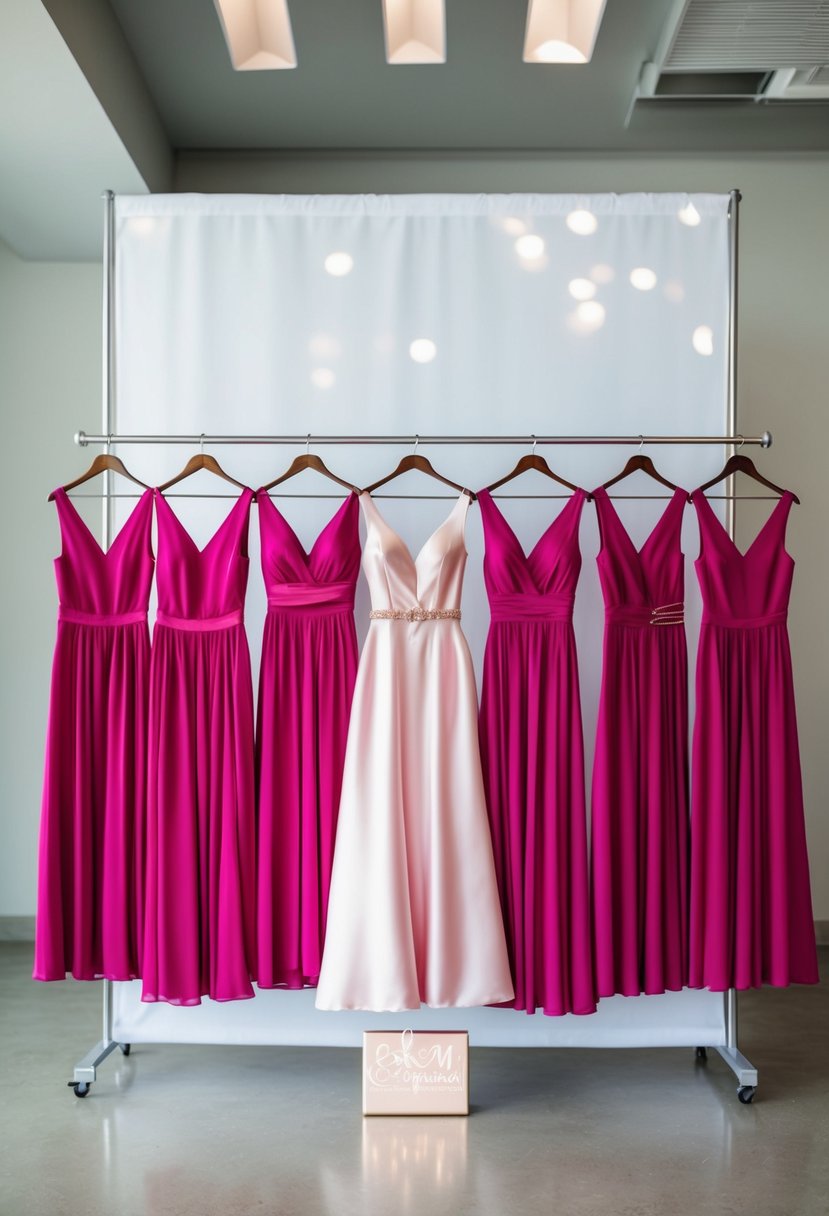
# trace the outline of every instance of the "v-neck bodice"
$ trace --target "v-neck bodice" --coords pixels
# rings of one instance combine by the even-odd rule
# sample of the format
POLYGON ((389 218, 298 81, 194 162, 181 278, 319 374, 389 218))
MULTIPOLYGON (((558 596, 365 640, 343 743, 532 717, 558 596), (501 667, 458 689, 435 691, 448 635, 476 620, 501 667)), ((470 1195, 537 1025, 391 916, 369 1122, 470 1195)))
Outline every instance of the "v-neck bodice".
POLYGON ((152 491, 146 490, 105 553, 67 495, 61 487, 55 494, 62 539, 61 555, 54 561, 62 616, 67 620, 72 613, 77 620, 82 615, 101 619, 146 614, 153 574, 154 562, 151 544, 152 514, 152 491))
POLYGON ((527 555, 513 530, 487 490, 481 491, 479 496, 485 540, 484 577, 493 620, 528 619, 571 619, 576 587, 581 567, 579 543, 579 524, 585 497, 585 492, 579 489, 571 497, 527 555))
POLYGON ((258 491, 262 570, 270 609, 277 610, 319 605, 319 610, 352 607, 360 563, 358 495, 351 493, 320 532, 309 550, 305 550, 293 528, 264 491, 258 491))
POLYGON ((695 490, 691 497, 698 515, 701 545, 695 565, 703 599, 703 623, 746 626, 786 621, 795 562, 785 550, 785 532, 793 495, 788 490, 780 498, 763 526, 747 550, 742 553, 728 534, 704 494, 695 490))
POLYGON ((370 590, 372 610, 402 612, 420 609, 427 611, 459 611, 467 556, 464 541, 464 526, 470 498, 466 493, 461 494, 447 517, 427 539, 415 558, 403 540, 386 522, 368 493, 359 495, 367 526, 367 533, 363 556, 363 564, 370 590))
POLYGON ((232 614, 240 619, 244 607, 249 563, 247 548, 249 517, 253 491, 245 488, 225 518, 203 548, 199 549, 163 495, 156 490, 158 530, 157 585, 159 623, 187 621, 217 621, 232 614))
POLYGON ((600 487, 593 491, 602 543, 597 562, 605 605, 607 622, 630 625, 681 624, 684 598, 684 556, 681 549, 681 534, 684 506, 688 499, 687 491, 678 488, 641 548, 636 548, 605 489, 600 487))

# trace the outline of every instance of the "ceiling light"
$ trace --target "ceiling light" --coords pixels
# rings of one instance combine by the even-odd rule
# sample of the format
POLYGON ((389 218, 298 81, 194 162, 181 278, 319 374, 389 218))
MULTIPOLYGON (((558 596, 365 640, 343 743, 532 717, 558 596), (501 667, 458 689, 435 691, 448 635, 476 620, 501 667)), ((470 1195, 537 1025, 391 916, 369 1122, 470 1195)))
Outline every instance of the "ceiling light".
POLYGON ((527 63, 586 63, 591 59, 606 0, 529 0, 523 58, 527 63))
POLYGON ((394 65, 442 63, 446 62, 446 29, 444 0, 383 0, 383 12, 386 58, 389 64, 394 65))
POLYGON ((296 67, 297 62, 287 0, 214 0, 234 69, 241 71, 286 69, 296 67))
POLYGON ((324 367, 320 367, 314 369, 311 373, 311 381, 314 387, 321 389, 328 389, 334 386, 336 378, 334 372, 330 369, 324 367))
POLYGON ((435 343, 431 340, 427 338, 421 338, 415 340, 410 344, 409 351, 411 359, 418 363, 428 363, 435 359, 437 351, 435 343))
POLYGON ((338 251, 330 254, 325 258, 324 265, 326 271, 331 275, 335 277, 341 277, 350 273, 353 268, 354 262, 352 257, 348 252, 338 251))
POLYGON ((631 285, 638 290, 643 291, 649 291, 653 289, 657 281, 657 277, 655 273, 652 269, 645 267, 637 267, 631 271, 629 276, 631 285))
POLYGON ((501 224, 503 231, 509 235, 516 236, 520 236, 526 232, 527 225, 522 219, 512 216, 507 216, 502 219, 501 224))
POLYGON ((615 276, 615 271, 611 265, 604 263, 598 263, 590 270, 590 278, 596 283, 601 285, 611 283, 615 276))
POLYGON ((534 234, 526 234, 518 238, 515 243, 515 251, 522 260, 534 261, 540 258, 544 255, 545 245, 543 238, 534 234))
POLYGON ((596 217, 589 211, 585 209, 577 209, 567 214, 566 223, 571 232, 578 235, 591 235, 596 231, 598 224, 596 217))

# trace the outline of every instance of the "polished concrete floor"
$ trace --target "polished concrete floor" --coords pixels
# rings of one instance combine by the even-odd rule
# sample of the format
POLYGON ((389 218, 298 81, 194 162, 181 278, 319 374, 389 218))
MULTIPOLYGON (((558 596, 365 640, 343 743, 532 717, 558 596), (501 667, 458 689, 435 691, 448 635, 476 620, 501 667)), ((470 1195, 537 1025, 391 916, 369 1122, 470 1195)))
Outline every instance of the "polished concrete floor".
POLYGON ((738 1103, 733 1077, 716 1055, 700 1066, 686 1050, 618 1051, 477 1049, 472 1056, 473 1115, 468 1119, 362 1119, 359 1109, 359 1053, 342 1049, 142 1047, 106 1062, 89 1097, 79 1101, 66 1086, 73 1062, 97 1032, 101 999, 96 985, 37 985, 30 980, 31 946, 0 945, 0 1213, 4 1216, 234 1216, 252 1213, 285 1216, 438 1216, 477 1213, 499 1216, 699 1216, 705 1214, 767 1216, 825 1216, 829 1211, 829 992, 826 987, 750 993, 741 1000, 741 1046, 760 1070, 761 1084, 752 1106, 738 1103))

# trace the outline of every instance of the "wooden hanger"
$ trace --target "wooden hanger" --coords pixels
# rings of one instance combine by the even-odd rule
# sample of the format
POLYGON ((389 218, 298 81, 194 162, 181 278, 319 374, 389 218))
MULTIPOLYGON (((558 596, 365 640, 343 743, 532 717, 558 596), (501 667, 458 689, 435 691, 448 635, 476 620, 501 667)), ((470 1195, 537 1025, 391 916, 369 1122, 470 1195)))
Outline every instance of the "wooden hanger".
POLYGON ((415 451, 403 457, 392 472, 369 486, 362 491, 370 494, 397 477, 408 471, 419 471, 458 491, 467 495, 472 501, 476 501, 476 495, 469 489, 445 477, 437 472, 427 458, 417 452, 418 439, 416 435, 415 440, 415 451))
MULTIPOLYGON (((764 477, 757 469, 752 459, 748 456, 736 453, 728 459, 720 473, 697 489, 695 493, 703 493, 721 481, 738 472, 742 472, 765 487, 782 496, 787 491, 764 477)), ((792 501, 799 505, 801 500, 792 493, 792 501)))
POLYGON ((172 478, 158 487, 159 492, 163 493, 173 486, 197 472, 202 470, 207 471, 232 484, 241 490, 249 488, 226 473, 214 456, 204 452, 202 447, 202 451, 190 458, 182 470, 172 478))
POLYGON ((650 456, 642 453, 638 453, 629 459, 620 473, 604 483, 602 488, 606 490, 635 472, 641 471, 672 491, 676 491, 678 487, 661 475, 655 467, 650 456))
POLYGON ((278 485, 286 481, 302 471, 310 469, 319 473, 353 493, 360 494, 360 488, 334 474, 319 456, 310 452, 310 433, 307 438, 306 452, 294 459, 289 467, 283 474, 261 488, 266 493, 278 485))
MULTIPOLYGON (((149 488, 146 484, 131 474, 118 456, 107 453, 103 453, 96 456, 85 473, 61 488, 66 494, 99 474, 109 470, 118 473, 145 490, 149 488)), ((48 495, 48 501, 52 501, 55 496, 56 490, 48 495)))
POLYGON ((490 484, 486 488, 490 493, 528 471, 536 471, 544 475, 573 492, 577 492, 579 487, 562 478, 553 471, 544 457, 536 454, 536 441, 533 435, 533 448, 532 453, 526 454, 519 459, 513 469, 503 477, 490 484))

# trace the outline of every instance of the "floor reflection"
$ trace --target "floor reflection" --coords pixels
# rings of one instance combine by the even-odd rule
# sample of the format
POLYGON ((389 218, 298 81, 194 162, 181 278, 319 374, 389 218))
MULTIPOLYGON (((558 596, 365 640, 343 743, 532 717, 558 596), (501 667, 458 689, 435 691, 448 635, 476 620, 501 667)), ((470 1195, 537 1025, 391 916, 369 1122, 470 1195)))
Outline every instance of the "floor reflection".
POLYGON ((468 1118, 462 1116, 421 1118, 403 1117, 368 1117, 363 1119, 361 1160, 365 1210, 368 1215, 389 1213, 389 1195, 395 1195, 395 1207, 400 1216, 422 1210, 424 1201, 447 1192, 462 1192, 466 1189, 468 1118))

